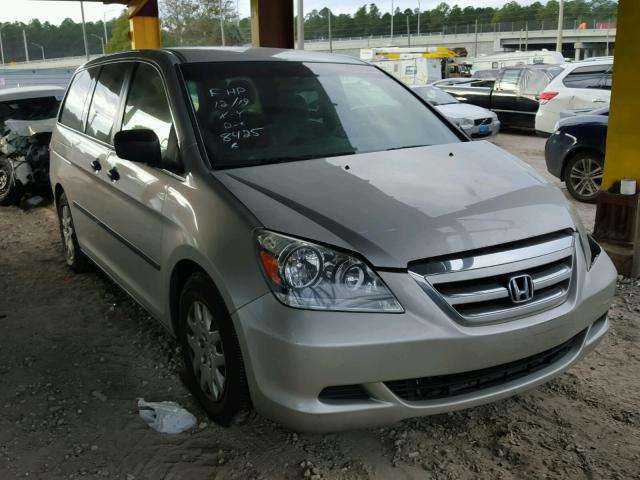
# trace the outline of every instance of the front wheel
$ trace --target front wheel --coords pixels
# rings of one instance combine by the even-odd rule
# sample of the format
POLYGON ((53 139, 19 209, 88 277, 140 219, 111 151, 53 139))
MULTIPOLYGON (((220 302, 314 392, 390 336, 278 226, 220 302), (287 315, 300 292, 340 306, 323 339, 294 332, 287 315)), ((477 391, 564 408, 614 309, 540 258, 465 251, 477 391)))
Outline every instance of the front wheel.
POLYGON ((81 273, 90 269, 90 261, 79 248, 74 223, 71 214, 71 210, 66 196, 63 192, 58 201, 58 212, 60 232, 65 254, 65 260, 68 266, 76 273, 81 273))
POLYGON ((16 182, 14 169, 10 160, 5 157, 0 157, 0 205, 6 206, 12 204, 20 195, 21 189, 21 185, 16 182))
POLYGON ((571 157, 566 166, 565 183, 570 194, 578 201, 589 203, 594 203, 601 189, 604 163, 602 156, 596 152, 588 151, 580 152, 571 157))
POLYGON ((230 316, 218 296, 211 280, 203 273, 196 273, 188 279, 183 289, 179 306, 179 335, 185 366, 185 382, 206 412, 217 423, 224 426, 231 425, 241 412, 249 410, 251 406, 243 361, 238 340, 230 316))

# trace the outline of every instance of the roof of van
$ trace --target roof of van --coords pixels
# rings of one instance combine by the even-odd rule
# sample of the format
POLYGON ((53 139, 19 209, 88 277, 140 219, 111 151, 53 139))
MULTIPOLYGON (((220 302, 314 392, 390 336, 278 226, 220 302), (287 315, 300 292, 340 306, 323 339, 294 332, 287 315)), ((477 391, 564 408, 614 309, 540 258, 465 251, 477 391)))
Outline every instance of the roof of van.
POLYGON ((241 47, 175 47, 177 48, 153 49, 135 50, 103 56, 86 63, 85 67, 111 60, 134 58, 140 58, 157 59, 162 56, 171 57, 179 63, 254 61, 276 61, 309 62, 342 63, 363 65, 368 63, 357 58, 344 55, 288 49, 241 47))

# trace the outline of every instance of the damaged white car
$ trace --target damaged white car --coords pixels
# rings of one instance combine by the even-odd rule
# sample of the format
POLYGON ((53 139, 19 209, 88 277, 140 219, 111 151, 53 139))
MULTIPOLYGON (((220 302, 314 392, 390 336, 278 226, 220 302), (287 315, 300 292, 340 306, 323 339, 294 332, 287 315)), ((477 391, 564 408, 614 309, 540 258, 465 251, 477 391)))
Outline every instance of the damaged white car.
POLYGON ((8 205, 19 199, 26 190, 48 190, 49 145, 60 102, 64 95, 64 89, 56 86, 34 86, 32 87, 22 87, 0 90, 0 205, 8 205))

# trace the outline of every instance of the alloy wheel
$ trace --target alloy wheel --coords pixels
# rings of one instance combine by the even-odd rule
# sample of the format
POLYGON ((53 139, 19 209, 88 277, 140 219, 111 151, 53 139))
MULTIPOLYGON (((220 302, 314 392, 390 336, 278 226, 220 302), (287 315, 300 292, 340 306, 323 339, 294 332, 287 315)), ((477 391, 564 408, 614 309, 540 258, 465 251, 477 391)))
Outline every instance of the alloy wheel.
POLYGON ((68 205, 63 205, 61 209, 61 216, 62 232, 64 243, 66 260, 69 265, 73 265, 75 258, 75 246, 73 238, 74 230, 70 209, 68 205))
POLYGON ((0 194, 2 194, 8 190, 9 184, 9 176, 6 170, 2 169, 0 169, 0 194))
POLYGON ((585 156, 577 161, 571 170, 569 180, 575 192, 585 197, 591 197, 597 194, 601 188, 603 173, 603 169, 599 162, 594 159, 585 156))
POLYGON ((216 402, 222 398, 226 383, 226 365, 220 332, 208 307, 200 301, 195 301, 191 304, 187 317, 187 339, 193 372, 203 393, 210 399, 216 402))

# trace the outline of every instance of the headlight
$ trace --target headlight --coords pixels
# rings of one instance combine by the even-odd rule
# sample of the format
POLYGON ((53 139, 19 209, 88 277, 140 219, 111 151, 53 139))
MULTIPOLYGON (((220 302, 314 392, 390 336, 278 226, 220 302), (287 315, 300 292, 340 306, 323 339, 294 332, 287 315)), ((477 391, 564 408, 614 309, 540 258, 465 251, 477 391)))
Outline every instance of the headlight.
POLYGON ((578 213, 573 206, 569 206, 570 213, 577 231, 578 231, 581 248, 583 251, 588 271, 599 253, 599 250, 594 257, 594 251, 600 248, 587 232, 585 227, 578 213))
POLYGON ((465 128, 470 128, 474 126, 474 122, 472 119, 466 118, 461 118, 459 119, 455 119, 455 123, 457 123, 460 127, 465 128))
POLYGON ((257 236, 258 252, 260 263, 272 292, 284 304, 292 307, 325 310, 381 312, 403 312, 401 305, 375 272, 359 258, 319 245, 267 231, 260 231, 257 236))

